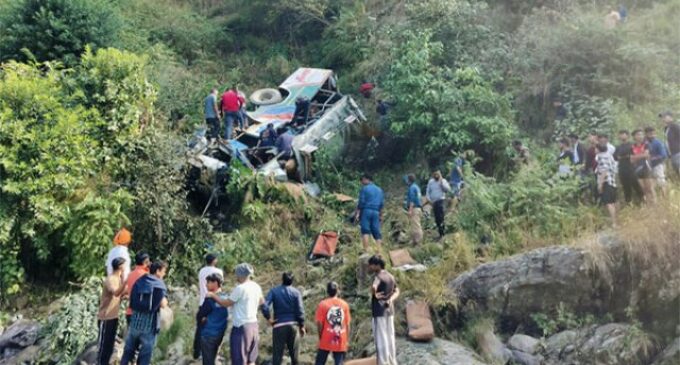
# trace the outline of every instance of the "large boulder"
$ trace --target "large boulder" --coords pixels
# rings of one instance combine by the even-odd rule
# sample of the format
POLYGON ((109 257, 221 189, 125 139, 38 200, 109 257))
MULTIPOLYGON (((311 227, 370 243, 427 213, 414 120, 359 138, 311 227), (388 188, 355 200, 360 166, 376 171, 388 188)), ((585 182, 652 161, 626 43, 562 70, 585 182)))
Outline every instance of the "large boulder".
POLYGON ((458 277, 450 283, 450 287, 456 294, 460 302, 460 313, 464 318, 476 311, 490 312, 500 317, 503 324, 513 327, 521 323, 529 322, 531 313, 546 312, 558 307, 562 303, 576 311, 598 312, 599 303, 608 301, 611 292, 604 283, 596 279, 586 263, 586 253, 581 250, 565 247, 550 247, 533 251, 506 259, 481 265, 475 269, 458 277))
POLYGON ((654 346, 648 335, 638 328, 627 324, 613 323, 600 326, 593 326, 588 328, 572 331, 566 331, 552 336, 546 340, 545 356, 547 365, 578 364, 623 365, 644 365, 649 363, 654 353, 654 346))
POLYGON ((680 337, 678 337, 667 346, 662 353, 658 355, 652 365, 676 365, 680 364, 680 337))
POLYGON ((512 350, 520 351, 526 353, 531 354, 535 354, 540 348, 541 344, 539 340, 533 337, 522 334, 514 334, 508 341, 508 347, 512 350))
POLYGON ((33 345, 37 342, 41 327, 39 323, 32 321, 21 319, 14 323, 4 331, 0 337, 0 359, 4 358, 8 358, 17 354, 23 349, 33 345))
POLYGON ((502 331, 514 332, 518 326, 533 329, 531 315, 535 313, 555 314, 556 308, 561 307, 571 312, 599 316, 610 313, 617 321, 627 319, 627 308, 635 308, 638 319, 654 333, 663 336, 675 335, 675 330, 680 322, 677 309, 680 305, 680 250, 667 247, 647 250, 611 237, 605 236, 583 248, 562 246, 542 248, 505 259, 481 265, 473 270, 459 276, 449 283, 449 287, 459 300, 458 311, 448 316, 452 327, 461 327, 467 318, 472 318, 481 313, 499 318, 502 331))
POLYGON ((397 341, 397 359, 399 364, 438 365, 486 365, 481 358, 472 351, 456 343, 436 338, 432 341, 427 343, 417 343, 408 341, 400 337, 397 341))

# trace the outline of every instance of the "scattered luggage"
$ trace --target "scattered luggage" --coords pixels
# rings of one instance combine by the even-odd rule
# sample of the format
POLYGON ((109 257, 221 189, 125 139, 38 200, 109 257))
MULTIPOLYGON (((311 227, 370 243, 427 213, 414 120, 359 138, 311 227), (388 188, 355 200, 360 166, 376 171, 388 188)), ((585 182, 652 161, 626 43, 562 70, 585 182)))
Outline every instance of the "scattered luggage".
POLYGON ((428 304, 423 301, 408 300, 406 307, 406 315, 408 327, 408 336, 412 341, 423 342, 430 342, 435 336, 434 329, 428 304))
POLYGON ((397 250, 389 251, 389 255, 392 262, 393 267, 398 267, 406 265, 413 265, 418 264, 411 256, 407 249, 399 249, 397 250))
POLYGON ((329 258, 334 256, 336 252, 338 241, 338 233, 334 231, 322 231, 316 238, 311 248, 309 256, 309 260, 314 260, 320 258, 329 258))

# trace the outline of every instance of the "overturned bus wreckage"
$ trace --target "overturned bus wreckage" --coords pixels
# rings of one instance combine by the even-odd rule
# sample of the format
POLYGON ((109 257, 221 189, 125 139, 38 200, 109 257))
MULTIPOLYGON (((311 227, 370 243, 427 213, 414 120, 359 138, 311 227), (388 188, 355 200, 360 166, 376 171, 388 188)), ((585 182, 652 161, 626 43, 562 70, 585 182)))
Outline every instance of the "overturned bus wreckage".
POLYGON ((205 130, 199 131, 190 143, 187 154, 190 169, 188 177, 190 190, 197 194, 209 197, 203 212, 204 216, 212 203, 217 203, 229 177, 229 166, 233 158, 262 175, 273 177, 278 182, 294 181, 302 183, 312 179, 315 154, 321 150, 332 155, 341 154, 352 125, 367 120, 353 98, 341 94, 337 89, 335 76, 332 70, 308 68, 300 68, 290 76, 276 89, 264 89, 254 92, 249 99, 256 106, 255 110, 247 112, 248 128, 240 130, 232 140, 220 140, 209 142, 205 135, 205 130), (292 148, 290 157, 263 141, 270 132, 272 127, 278 137, 286 132, 292 136, 292 148))

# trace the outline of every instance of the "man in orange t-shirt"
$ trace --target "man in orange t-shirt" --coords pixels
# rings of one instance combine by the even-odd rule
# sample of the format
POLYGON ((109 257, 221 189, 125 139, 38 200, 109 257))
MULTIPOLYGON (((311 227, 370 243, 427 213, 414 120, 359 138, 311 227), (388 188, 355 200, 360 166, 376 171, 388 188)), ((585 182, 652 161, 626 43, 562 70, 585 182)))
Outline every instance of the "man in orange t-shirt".
POLYGON ((327 286, 327 292, 328 298, 320 302, 315 315, 319 336, 319 348, 316 357, 315 365, 324 365, 330 353, 333 353, 335 365, 342 365, 348 350, 348 341, 350 330, 350 325, 351 319, 349 305, 343 300, 338 297, 339 290, 338 284, 334 282, 330 282, 327 286))
MULTIPOLYGON (((139 252, 135 257, 135 262, 136 266, 134 270, 130 272, 127 280, 126 291, 127 295, 130 294, 134 285, 139 278, 149 273, 149 268, 151 264, 150 257, 147 253, 139 252)), ((128 326, 132 315, 132 311, 128 302, 128 306, 126 310, 126 317, 128 326)))

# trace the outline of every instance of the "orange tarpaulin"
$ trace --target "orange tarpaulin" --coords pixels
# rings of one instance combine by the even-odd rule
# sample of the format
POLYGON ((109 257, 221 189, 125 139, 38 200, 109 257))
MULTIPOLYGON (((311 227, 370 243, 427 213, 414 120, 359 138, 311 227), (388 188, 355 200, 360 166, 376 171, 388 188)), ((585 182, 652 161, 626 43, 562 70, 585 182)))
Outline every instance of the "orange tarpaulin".
POLYGON ((330 257, 334 256, 337 248, 338 240, 338 233, 333 231, 326 231, 328 232, 323 232, 318 235, 315 241, 310 254, 310 258, 321 257, 330 257))

